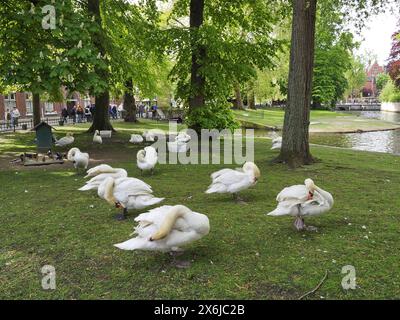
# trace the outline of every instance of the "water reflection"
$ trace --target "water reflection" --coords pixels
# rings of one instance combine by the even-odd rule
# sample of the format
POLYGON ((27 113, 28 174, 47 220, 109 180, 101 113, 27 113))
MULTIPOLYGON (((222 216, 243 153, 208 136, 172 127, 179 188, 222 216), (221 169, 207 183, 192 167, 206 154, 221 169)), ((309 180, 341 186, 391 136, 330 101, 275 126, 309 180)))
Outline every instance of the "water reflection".
MULTIPOLYGON (((384 131, 342 134, 326 133, 314 133, 310 134, 311 143, 326 145, 370 151, 396 154, 400 155, 400 130, 393 130, 389 131, 384 131)), ((400 113, 383 112, 375 111, 363 111, 359 112, 351 112, 352 114, 356 114, 361 117, 379 119, 400 124, 400 113)), ((255 130, 255 136, 264 136, 273 137, 274 134, 264 130, 259 129, 255 130)))
POLYGON ((391 122, 398 123, 400 124, 400 113, 390 112, 370 111, 362 111, 360 112, 350 112, 350 113, 358 115, 362 117, 373 119, 377 119, 391 122))

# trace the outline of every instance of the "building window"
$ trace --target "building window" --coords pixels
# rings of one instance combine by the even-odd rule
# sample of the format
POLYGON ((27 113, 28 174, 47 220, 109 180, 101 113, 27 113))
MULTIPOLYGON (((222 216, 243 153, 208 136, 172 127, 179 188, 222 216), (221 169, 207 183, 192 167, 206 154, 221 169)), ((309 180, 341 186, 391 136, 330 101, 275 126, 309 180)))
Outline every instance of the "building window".
POLYGON ((7 110, 11 111, 15 106, 16 108, 16 97, 15 93, 10 93, 5 96, 5 110, 9 109, 7 110))
POLYGON ((45 107, 45 112, 46 114, 50 113, 54 113, 54 107, 53 102, 46 102, 44 103, 45 107))
POLYGON ((31 115, 33 114, 33 110, 32 95, 31 93, 26 93, 25 100, 26 98, 26 113, 27 115, 31 115))

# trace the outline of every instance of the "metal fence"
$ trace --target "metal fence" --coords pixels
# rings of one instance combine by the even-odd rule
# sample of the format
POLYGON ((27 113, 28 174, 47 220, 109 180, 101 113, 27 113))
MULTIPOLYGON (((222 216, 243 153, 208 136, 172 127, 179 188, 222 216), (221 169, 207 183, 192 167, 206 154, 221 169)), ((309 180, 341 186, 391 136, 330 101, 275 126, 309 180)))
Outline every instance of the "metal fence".
MULTIPOLYGON (((31 129, 34 127, 33 123, 33 119, 20 119, 17 121, 1 121, 0 124, 0 132, 14 132, 18 130, 26 130, 31 129)), ((65 124, 78 123, 83 123, 88 122, 86 117, 82 118, 79 122, 76 118, 75 122, 72 118, 68 118, 64 122, 63 118, 55 117, 49 117, 47 118, 42 118, 41 121, 45 122, 50 125, 53 126, 57 126, 65 124)))

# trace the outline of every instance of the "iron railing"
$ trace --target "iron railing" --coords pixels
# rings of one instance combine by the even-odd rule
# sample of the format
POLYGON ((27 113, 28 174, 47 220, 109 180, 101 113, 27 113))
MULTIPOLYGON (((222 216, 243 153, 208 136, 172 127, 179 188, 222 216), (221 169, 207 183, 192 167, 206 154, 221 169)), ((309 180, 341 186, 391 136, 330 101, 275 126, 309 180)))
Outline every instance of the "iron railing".
MULTIPOLYGON (((18 121, 14 121, 10 120, 9 121, 5 120, 0 121, 0 132, 14 132, 18 130, 28 130, 34 128, 33 119, 19 119, 18 121)), ((63 118, 55 117, 48 117, 46 118, 42 118, 41 121, 45 122, 50 125, 53 126, 58 126, 66 124, 70 124, 74 122, 72 118, 67 118, 65 121, 63 118)), ((88 122, 86 116, 79 121, 75 119, 75 123, 84 123, 88 122)))

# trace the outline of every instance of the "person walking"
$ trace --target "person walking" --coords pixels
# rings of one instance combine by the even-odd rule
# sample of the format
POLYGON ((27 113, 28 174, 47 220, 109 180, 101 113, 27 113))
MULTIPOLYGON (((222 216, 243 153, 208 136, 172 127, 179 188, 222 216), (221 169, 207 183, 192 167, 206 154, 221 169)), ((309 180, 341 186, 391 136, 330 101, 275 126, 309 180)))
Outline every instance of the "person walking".
POLYGON ((87 105, 85 109, 85 112, 86 122, 90 122, 91 120, 91 118, 90 105, 87 105))
POLYGON ((115 119, 117 119, 118 118, 117 113, 117 106, 115 105, 113 105, 111 110, 112 114, 112 118, 115 119))
POLYGON ((78 103, 76 110, 78 121, 78 123, 81 123, 83 119, 84 114, 84 110, 83 107, 79 104, 78 103))
POLYGON ((151 109, 152 109, 152 119, 155 120, 157 115, 157 105, 153 105, 151 109))
POLYGON ((20 116, 20 113, 16 106, 14 106, 12 111, 11 112, 11 120, 12 124, 14 127, 14 128, 18 126, 18 120, 20 116))
POLYGON ((142 118, 144 117, 144 109, 145 109, 143 104, 140 104, 139 109, 139 117, 142 118))
POLYGON ((95 111, 95 104, 91 104, 90 106, 90 110, 91 118, 93 119, 95 111))
POLYGON ((6 126, 8 128, 10 128, 11 120, 11 114, 9 109, 7 109, 5 114, 6 126))
POLYGON ((74 125, 76 122, 76 106, 74 105, 71 109, 69 114, 70 118, 71 119, 72 119, 74 125))
POLYGON ((66 107, 64 107, 61 112, 62 121, 66 123, 67 123, 68 113, 68 111, 66 107))

